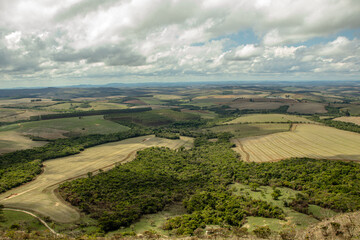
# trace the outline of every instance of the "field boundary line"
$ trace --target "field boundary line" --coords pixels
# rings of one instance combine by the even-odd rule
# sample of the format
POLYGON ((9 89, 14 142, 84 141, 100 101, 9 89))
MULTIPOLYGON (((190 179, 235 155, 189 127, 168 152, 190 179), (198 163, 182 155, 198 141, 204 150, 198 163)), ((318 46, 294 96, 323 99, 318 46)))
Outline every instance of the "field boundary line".
POLYGON ((240 149, 245 153, 245 160, 246 162, 250 162, 250 154, 246 151, 245 150, 243 145, 240 140, 236 139, 236 141, 239 145, 240 149))
POLYGON ((46 222, 36 215, 28 211, 20 209, 10 208, 4 208, 4 210, 20 212, 22 212, 26 214, 30 215, 35 218, 39 220, 49 231, 50 229, 50 232, 58 236, 62 236, 58 233, 47 224, 46 222))

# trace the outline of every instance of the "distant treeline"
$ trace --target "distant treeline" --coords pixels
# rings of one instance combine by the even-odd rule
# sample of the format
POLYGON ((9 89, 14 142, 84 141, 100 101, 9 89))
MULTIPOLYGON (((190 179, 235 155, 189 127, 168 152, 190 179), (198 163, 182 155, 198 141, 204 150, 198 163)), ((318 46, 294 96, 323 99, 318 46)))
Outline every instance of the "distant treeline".
POLYGON ((0 193, 32 180, 36 175, 40 174, 43 161, 50 159, 62 157, 77 154, 84 150, 86 148, 109 142, 119 141, 125 139, 150 134, 153 132, 143 129, 133 129, 128 131, 104 135, 99 134, 65 139, 58 139, 43 146, 31 149, 17 151, 1 155, 0 156, 0 193))
POLYGON ((147 107, 145 108, 141 108, 121 109, 115 109, 101 110, 83 111, 67 113, 51 114, 35 116, 30 116, 30 120, 34 121, 39 120, 43 120, 56 119, 63 118, 78 117, 87 116, 102 115, 109 114, 124 113, 128 113, 143 112, 152 110, 152 108, 151 107, 147 107))

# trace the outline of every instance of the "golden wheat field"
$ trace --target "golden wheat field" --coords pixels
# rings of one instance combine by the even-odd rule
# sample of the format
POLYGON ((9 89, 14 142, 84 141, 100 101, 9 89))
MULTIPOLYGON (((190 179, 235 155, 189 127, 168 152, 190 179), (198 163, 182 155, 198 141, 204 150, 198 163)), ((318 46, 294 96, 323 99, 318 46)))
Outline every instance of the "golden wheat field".
POLYGON ((360 117, 341 117, 333 119, 336 121, 348 122, 353 123, 359 125, 360 125, 360 117))
POLYGON ((321 158, 332 159, 355 160, 360 160, 360 134, 355 133, 324 126, 309 124, 298 124, 293 126, 292 131, 277 133, 265 136, 236 139, 233 140, 236 145, 235 150, 240 153, 244 161, 261 162, 266 162, 280 160, 293 157, 302 157, 321 158))
POLYGON ((151 135, 127 139, 122 141, 105 144, 86 149, 79 154, 71 156, 49 160, 44 162, 44 172, 31 182, 10 190, 0 195, 0 203, 6 207, 27 210, 48 217, 57 222, 72 222, 77 220, 80 216, 78 210, 62 200, 55 191, 61 182, 81 177, 86 177, 88 172, 97 173, 99 169, 106 170, 113 168, 115 164, 127 162, 133 160, 137 151, 148 147, 157 146, 164 146, 172 148, 178 148, 181 146, 190 147, 192 144, 192 139, 187 137, 182 137, 178 140, 171 140, 162 138, 158 138, 151 135))

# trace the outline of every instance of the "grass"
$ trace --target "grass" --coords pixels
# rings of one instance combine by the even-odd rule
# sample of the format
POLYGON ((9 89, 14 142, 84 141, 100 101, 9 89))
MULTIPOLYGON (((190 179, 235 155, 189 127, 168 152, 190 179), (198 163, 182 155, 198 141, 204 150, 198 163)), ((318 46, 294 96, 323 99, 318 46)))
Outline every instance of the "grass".
POLYGON ((77 118, 79 117, 69 118, 57 119, 29 122, 18 124, 14 124, 0 127, 0 133, 6 131, 12 130, 17 132, 23 135, 29 135, 41 137, 49 139, 53 139, 61 137, 70 136, 78 136, 92 134, 105 134, 118 132, 127 130, 129 128, 119 124, 103 119, 103 116, 86 116, 88 117, 77 118))
MULTIPOLYGON (((290 208, 284 206, 284 201, 290 202, 295 196, 299 192, 288 188, 279 188, 281 195, 278 200, 274 200, 271 195, 273 191, 272 187, 268 186, 261 186, 255 191, 251 190, 250 186, 244 184, 237 183, 230 185, 230 187, 236 195, 243 195, 250 196, 255 199, 267 201, 268 202, 283 209, 286 216, 285 220, 274 219, 270 218, 256 217, 248 217, 245 227, 252 231, 258 226, 269 226, 271 230, 276 231, 280 231, 290 227, 303 229, 315 223, 320 221, 313 216, 304 214, 295 211, 290 208)), ((322 208, 312 204, 309 208, 310 212, 316 211, 317 215, 313 214, 317 217, 321 218, 325 218, 326 213, 332 216, 334 216, 336 213, 331 210, 322 208)))
POLYGON ((37 219, 33 217, 28 214, 20 212, 5 210, 3 210, 4 215, 4 221, 2 221, 0 225, 0 229, 8 229, 12 227, 18 226, 19 230, 23 230, 28 231, 26 230, 35 231, 40 231, 48 229, 37 219))
POLYGON ((290 122, 300 122, 309 123, 313 122, 303 117, 298 116, 294 115, 280 114, 248 114, 250 115, 245 115, 224 124, 246 123, 268 123, 273 122, 277 123, 279 122, 283 123, 290 122))
POLYGON ((349 132, 329 127, 310 124, 299 124, 293 126, 297 128, 290 132, 285 132, 268 135, 267 136, 253 137, 234 140, 237 146, 235 150, 240 153, 246 161, 265 162, 279 160, 294 157, 327 158, 325 159, 360 160, 360 134, 349 132))
POLYGON ((324 219, 332 217, 336 215, 338 214, 330 209, 327 209, 320 207, 316 205, 309 205, 309 211, 315 218, 320 219, 324 219))
POLYGON ((186 210, 185 209, 182 205, 181 203, 175 203, 175 204, 165 207, 165 209, 157 213, 153 214, 148 214, 141 217, 137 222, 133 223, 130 227, 121 229, 110 233, 109 236, 113 235, 117 233, 132 232, 134 232, 138 234, 144 233, 146 231, 153 231, 163 235, 167 235, 169 233, 168 232, 162 229, 163 224, 170 218, 184 214, 186 214, 186 210))
POLYGON ((212 131, 217 133, 224 132, 230 132, 235 135, 233 136, 236 138, 241 138, 253 136, 258 136, 271 134, 281 132, 289 131, 290 124, 284 123, 279 123, 281 124, 275 123, 277 124, 232 124, 217 126, 209 129, 212 131))
POLYGON ((360 125, 360 117, 338 117, 340 118, 336 118, 333 120, 338 121, 347 122, 354 123, 358 125, 360 125))
POLYGON ((113 167, 115 163, 123 163, 132 160, 135 156, 137 151, 144 148, 155 146, 164 146, 172 148, 177 148, 181 146, 189 147, 193 144, 191 138, 182 138, 179 140, 172 140, 153 137, 155 136, 145 136, 141 137, 133 138, 117 142, 105 144, 86 149, 82 153, 67 157, 49 160, 44 162, 44 172, 31 182, 6 192, 0 195, 0 203, 7 207, 24 209, 38 213, 44 216, 48 216, 55 221, 60 223, 73 222, 78 220, 80 216, 78 211, 74 208, 63 202, 57 195, 55 190, 60 183, 69 179, 79 177, 87 177, 87 172, 92 172, 97 173, 99 169, 107 170, 113 167))

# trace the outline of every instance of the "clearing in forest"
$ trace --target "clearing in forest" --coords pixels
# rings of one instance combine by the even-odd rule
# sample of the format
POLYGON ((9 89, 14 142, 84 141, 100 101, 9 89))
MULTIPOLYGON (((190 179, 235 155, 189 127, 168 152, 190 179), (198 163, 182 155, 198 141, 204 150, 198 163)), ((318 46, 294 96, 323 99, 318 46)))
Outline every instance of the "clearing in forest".
POLYGON ((309 124, 299 124, 293 126, 292 131, 288 132, 277 133, 265 136, 244 138, 245 139, 235 139, 233 140, 236 146, 235 150, 241 154, 244 161, 265 162, 280 160, 293 157, 299 157, 322 158, 330 159, 353 160, 360 160, 360 134, 355 133, 324 126, 309 124))
POLYGON ((193 139, 184 137, 179 140, 171 140, 162 138, 158 138, 151 135, 127 139, 122 141, 105 144, 86 149, 82 153, 67 157, 49 160, 44 162, 44 172, 33 181, 14 189, 8 191, 0 195, 0 203, 6 207, 26 210, 49 217, 57 222, 72 222, 77 220, 80 216, 78 210, 70 206, 59 198, 56 191, 59 184, 65 181, 81 177, 87 177, 89 172, 96 174, 100 169, 105 170, 112 168, 118 163, 123 163, 134 159, 136 152, 147 147, 158 146, 164 146, 172 148, 177 148, 181 146, 190 147, 193 139))

